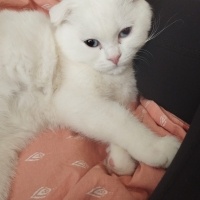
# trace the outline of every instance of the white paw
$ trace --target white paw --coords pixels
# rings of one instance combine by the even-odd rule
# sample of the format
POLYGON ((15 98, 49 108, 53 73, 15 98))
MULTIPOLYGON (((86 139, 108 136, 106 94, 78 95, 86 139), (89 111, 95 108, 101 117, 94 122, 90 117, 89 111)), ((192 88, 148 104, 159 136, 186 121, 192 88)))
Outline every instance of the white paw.
POLYGON ((149 147, 146 157, 143 161, 145 163, 151 166, 157 167, 161 167, 166 168, 170 165, 176 154, 181 144, 179 140, 173 136, 166 136, 159 138, 159 140, 149 147))
POLYGON ((118 175, 131 175, 135 171, 136 165, 137 165, 135 160, 132 159, 130 155, 129 155, 127 151, 126 151, 120 147, 112 144, 107 149, 107 151, 108 155, 105 161, 105 164, 109 172, 111 173, 113 172, 118 175))

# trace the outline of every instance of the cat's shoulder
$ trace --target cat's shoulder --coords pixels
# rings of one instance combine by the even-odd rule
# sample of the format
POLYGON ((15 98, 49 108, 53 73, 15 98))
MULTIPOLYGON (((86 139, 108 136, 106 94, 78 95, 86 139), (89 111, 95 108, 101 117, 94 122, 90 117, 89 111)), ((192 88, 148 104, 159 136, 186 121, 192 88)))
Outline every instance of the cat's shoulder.
POLYGON ((57 55, 55 42, 53 33, 49 19, 46 15, 37 11, 15 11, 5 10, 0 12, 0 73, 3 74, 4 73, 13 80, 22 82, 27 85, 33 80, 39 81, 39 84, 47 83, 49 76, 52 76, 54 70, 57 62, 57 55))
POLYGON ((48 27, 49 29, 50 27, 50 23, 49 19, 47 15, 43 13, 38 11, 28 10, 19 11, 9 10, 4 10, 0 11, 0 31, 3 32, 9 31, 17 33, 17 31, 25 31, 35 30, 39 32, 40 32, 48 27))
POLYGON ((0 11, 0 18, 1 22, 3 20, 6 22, 11 21, 15 22, 19 20, 28 21, 26 20, 35 19, 40 18, 40 20, 47 20, 48 17, 47 16, 45 13, 35 10, 22 10, 18 11, 14 10, 5 9, 0 11))
POLYGON ((45 40, 49 40, 49 42, 54 39, 53 38, 53 30, 48 16, 42 12, 30 10, 17 11, 11 10, 4 10, 0 11, 0 49, 3 49, 0 53, 6 52, 6 49, 11 49, 14 51, 16 48, 16 53, 19 48, 24 50, 25 51, 32 51, 29 49, 39 49, 35 51, 40 51, 39 46, 46 44, 48 42, 45 40))

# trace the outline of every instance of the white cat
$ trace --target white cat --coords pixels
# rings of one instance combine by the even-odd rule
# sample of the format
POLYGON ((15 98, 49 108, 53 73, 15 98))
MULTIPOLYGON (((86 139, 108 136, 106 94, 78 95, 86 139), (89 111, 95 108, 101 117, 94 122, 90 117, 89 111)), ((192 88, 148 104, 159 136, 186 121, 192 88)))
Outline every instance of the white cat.
POLYGON ((17 163, 18 154, 26 145, 29 140, 44 129, 56 129, 60 127, 68 127, 90 138, 111 144, 109 150, 116 167, 115 172, 119 174, 129 174, 133 172, 135 167, 135 162, 132 158, 152 166, 168 167, 180 145, 179 141, 170 136, 158 137, 137 120, 129 111, 128 107, 131 102, 136 100, 137 92, 132 63, 133 58, 136 53, 146 41, 151 24, 151 18, 152 14, 150 6, 143 0, 63 0, 50 10, 50 19, 43 14, 36 11, 25 11, 21 12, 9 11, 0 11, 0 200, 7 199, 11 179, 14 175, 14 170, 17 163))

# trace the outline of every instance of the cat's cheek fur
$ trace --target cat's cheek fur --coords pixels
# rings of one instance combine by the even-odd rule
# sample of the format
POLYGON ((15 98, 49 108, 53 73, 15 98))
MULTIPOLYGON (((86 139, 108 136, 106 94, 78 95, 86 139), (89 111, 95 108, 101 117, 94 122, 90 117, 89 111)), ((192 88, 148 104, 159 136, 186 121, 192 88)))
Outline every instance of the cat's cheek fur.
POLYGON ((98 58, 100 53, 100 49, 98 48, 91 48, 87 46, 84 42, 84 41, 78 32, 77 29, 72 26, 66 22, 66 24, 61 25, 56 31, 56 35, 55 35, 58 45, 60 48, 62 53, 71 61, 76 61, 76 62, 85 64, 93 66, 98 58))

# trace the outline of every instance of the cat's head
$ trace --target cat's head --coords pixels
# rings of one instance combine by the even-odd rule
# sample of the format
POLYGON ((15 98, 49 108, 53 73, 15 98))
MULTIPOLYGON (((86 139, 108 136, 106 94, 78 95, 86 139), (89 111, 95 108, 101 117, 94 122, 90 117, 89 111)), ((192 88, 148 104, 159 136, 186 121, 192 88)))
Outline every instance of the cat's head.
POLYGON ((131 63, 135 54, 138 50, 144 44, 147 39, 149 30, 151 25, 151 21, 152 13, 149 4, 144 0, 63 0, 50 10, 50 17, 51 21, 56 27, 56 38, 59 46, 63 54, 70 60, 77 62, 86 64, 101 72, 111 74, 119 74, 131 63))

